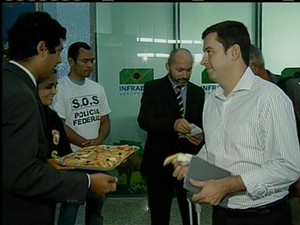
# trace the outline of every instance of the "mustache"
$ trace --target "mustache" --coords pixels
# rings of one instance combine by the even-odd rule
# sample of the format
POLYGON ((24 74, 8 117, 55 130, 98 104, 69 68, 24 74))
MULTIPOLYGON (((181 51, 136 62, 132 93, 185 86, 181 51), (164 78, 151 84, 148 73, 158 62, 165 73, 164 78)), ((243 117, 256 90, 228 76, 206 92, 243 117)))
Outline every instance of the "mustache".
POLYGON ((182 78, 174 80, 177 82, 182 82, 183 81, 188 82, 190 80, 186 78, 182 78))

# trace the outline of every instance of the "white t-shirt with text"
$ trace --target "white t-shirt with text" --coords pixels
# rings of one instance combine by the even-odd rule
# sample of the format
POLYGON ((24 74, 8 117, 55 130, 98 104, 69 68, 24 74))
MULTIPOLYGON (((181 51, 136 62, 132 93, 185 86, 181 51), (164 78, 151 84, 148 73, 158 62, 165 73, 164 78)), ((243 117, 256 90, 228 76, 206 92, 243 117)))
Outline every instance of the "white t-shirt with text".
MULTIPOLYGON (((85 79, 85 83, 81 85, 72 82, 68 76, 64 76, 58 80, 57 91, 56 95, 54 97, 53 102, 51 107, 55 110, 62 119, 65 119, 65 123, 77 133, 87 139, 92 139, 97 137, 99 132, 100 124, 100 120, 101 116, 107 115, 111 112, 103 86, 98 83, 87 78, 85 79)), ((75 145, 71 144, 72 150, 75 151, 79 149, 79 147, 75 145)))

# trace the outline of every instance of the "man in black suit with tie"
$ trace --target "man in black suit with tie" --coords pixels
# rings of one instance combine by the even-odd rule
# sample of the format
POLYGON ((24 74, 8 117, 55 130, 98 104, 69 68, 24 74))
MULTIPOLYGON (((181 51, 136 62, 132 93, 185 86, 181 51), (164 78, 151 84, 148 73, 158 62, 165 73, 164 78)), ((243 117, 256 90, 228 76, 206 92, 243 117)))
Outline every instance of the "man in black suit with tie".
MULTIPOLYGON (((145 83, 138 118, 139 127, 147 132, 147 138, 144 149, 144 154, 141 167, 141 173, 145 175, 146 179, 148 200, 151 218, 151 225, 169 225, 172 199, 176 195, 182 219, 182 225, 190 225, 188 202, 186 196, 186 191, 183 187, 183 182, 178 180, 172 176, 173 170, 172 165, 163 166, 164 159, 168 156, 180 152, 194 154, 198 152, 203 143, 201 135, 194 136, 190 136, 191 128, 192 123, 202 128, 202 113, 205 97, 205 93, 203 89, 189 81, 191 75, 194 60, 190 52, 186 49, 182 48, 178 48, 171 52, 166 65, 168 72, 167 76, 145 83), (182 98, 183 102, 183 113, 178 102, 178 98, 182 98), (181 95, 177 94, 179 90, 181 95)), ((194 224, 196 224, 196 218, 194 210, 193 215, 194 224)))
POLYGON ((84 173, 67 171, 58 171, 50 168, 47 163, 47 154, 49 147, 45 132, 45 120, 42 107, 37 88, 37 82, 47 79, 56 65, 61 62, 60 52, 63 48, 63 41, 66 37, 66 29, 62 26, 47 13, 43 12, 23 13, 8 31, 9 51, 10 61, 2 66, 3 93, 2 104, 2 188, 2 225, 54 225, 55 202, 71 202, 84 203, 89 188, 100 196, 116 190, 116 178, 101 173, 89 175, 84 173))

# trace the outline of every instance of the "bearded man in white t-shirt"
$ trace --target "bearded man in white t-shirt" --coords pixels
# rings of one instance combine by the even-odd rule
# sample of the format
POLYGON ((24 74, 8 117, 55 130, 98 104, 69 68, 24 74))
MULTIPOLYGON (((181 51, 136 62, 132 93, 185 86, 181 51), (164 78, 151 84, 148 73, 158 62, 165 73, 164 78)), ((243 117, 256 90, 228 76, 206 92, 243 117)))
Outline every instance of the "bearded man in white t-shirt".
MULTIPOLYGON (((68 75, 63 77, 58 80, 57 93, 54 99, 52 107, 64 121, 65 129, 73 151, 77 151, 81 147, 104 144, 103 143, 110 132, 110 122, 109 113, 111 112, 103 86, 89 78, 94 68, 95 58, 90 46, 86 43, 82 42, 75 42, 69 46, 68 53, 68 60, 70 67, 70 71, 68 75)), ((87 197, 86 202, 86 208, 85 225, 103 225, 102 210, 105 198, 94 195, 91 191, 87 197)), ((58 219, 58 225, 74 225, 76 221, 77 213, 79 205, 74 203, 61 204, 60 213, 58 219)))

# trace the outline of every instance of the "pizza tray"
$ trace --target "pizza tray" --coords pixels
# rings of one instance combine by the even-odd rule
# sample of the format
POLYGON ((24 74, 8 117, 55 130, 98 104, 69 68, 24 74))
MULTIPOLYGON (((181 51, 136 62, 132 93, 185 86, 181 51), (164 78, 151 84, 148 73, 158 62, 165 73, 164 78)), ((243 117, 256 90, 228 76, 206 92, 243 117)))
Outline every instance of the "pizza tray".
MULTIPOLYGON (((58 164, 62 166, 75 168, 76 169, 90 170, 103 171, 107 171, 112 170, 116 168, 120 165, 127 160, 127 158, 136 152, 139 148, 138 146, 126 145, 101 145, 97 146, 91 146, 82 148, 75 152, 69 154, 62 157, 54 158, 53 160, 58 164), (104 147, 106 152, 107 151, 113 154, 108 158, 104 160, 109 160, 115 156, 113 155, 116 152, 112 151, 118 147, 123 147, 121 146, 132 147, 133 151, 127 152, 127 155, 123 158, 119 160, 115 161, 113 165, 103 167, 99 165, 86 165, 85 163, 82 165, 69 165, 64 162, 65 157, 73 156, 77 155, 84 151, 86 153, 90 151, 88 150, 94 151, 93 149, 96 147, 104 147)), ((100 153, 98 156, 97 154, 97 158, 102 158, 100 153)), ((102 157, 104 158, 107 156, 105 155, 102 157)), ((116 156, 118 156, 117 153, 116 156)))

